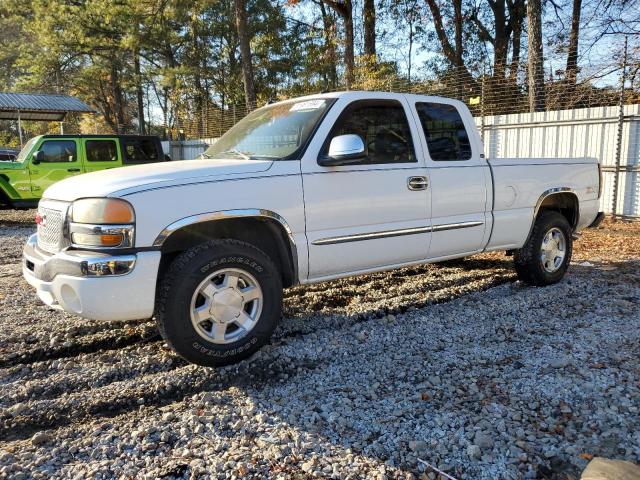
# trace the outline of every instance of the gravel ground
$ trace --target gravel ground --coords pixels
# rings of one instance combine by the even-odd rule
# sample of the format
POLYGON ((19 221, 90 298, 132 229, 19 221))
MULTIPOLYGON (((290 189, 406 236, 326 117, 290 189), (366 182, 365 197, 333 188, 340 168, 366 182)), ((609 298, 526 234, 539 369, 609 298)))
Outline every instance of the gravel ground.
POLYGON ((186 364, 163 345, 152 321, 94 323, 42 307, 21 277, 20 254, 25 237, 33 230, 30 212, 0 212, 0 478, 341 478, 438 478, 419 458, 459 479, 577 478, 592 455, 640 462, 640 224, 615 223, 585 234, 577 246, 571 272, 561 284, 546 288, 528 287, 516 282, 509 258, 497 254, 287 290, 284 318, 270 346, 238 365, 213 370, 186 364))

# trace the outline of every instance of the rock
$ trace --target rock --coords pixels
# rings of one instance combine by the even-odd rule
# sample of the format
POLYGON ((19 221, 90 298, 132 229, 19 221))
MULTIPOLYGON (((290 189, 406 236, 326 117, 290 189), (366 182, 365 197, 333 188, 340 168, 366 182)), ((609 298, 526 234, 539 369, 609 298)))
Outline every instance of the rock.
POLYGON ((419 440, 415 440, 413 441, 409 441, 408 445, 410 450, 416 453, 418 453, 425 452, 428 448, 428 444, 424 441, 419 440))
POLYGON ((172 412, 167 412, 163 414, 162 419, 165 422, 173 422, 175 419, 176 421, 176 415, 172 412))
POLYGON ((479 448, 484 449, 489 449, 493 448, 494 444, 493 438, 485 432, 480 431, 475 433, 474 440, 474 444, 478 446, 479 448))
POLYGON ((557 369, 565 368, 571 364, 571 358, 567 356, 557 359, 553 360, 550 364, 551 369, 552 368, 557 369))
POLYGON ((481 455, 481 449, 478 445, 472 444, 467 447, 467 454, 470 458, 475 459, 480 459, 481 455))
POLYGON ((54 438, 48 433, 43 431, 35 433, 31 439, 31 443, 36 446, 42 445, 52 440, 54 438))
POLYGON ((627 461, 606 459, 601 457, 596 457, 591 460, 582 474, 580 480, 636 480, 640 479, 640 465, 627 461))

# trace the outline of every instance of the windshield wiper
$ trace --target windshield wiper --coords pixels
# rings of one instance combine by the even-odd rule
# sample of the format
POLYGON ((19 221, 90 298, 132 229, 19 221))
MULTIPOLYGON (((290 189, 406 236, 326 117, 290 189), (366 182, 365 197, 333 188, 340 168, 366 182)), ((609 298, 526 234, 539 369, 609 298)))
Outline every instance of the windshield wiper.
POLYGON ((236 149, 231 149, 221 152, 221 154, 230 154, 228 153, 234 154, 241 157, 245 160, 250 160, 253 158, 247 154, 236 149))
POLYGON ((212 159, 213 157, 209 155, 205 152, 202 152, 200 155, 201 158, 205 158, 212 159))

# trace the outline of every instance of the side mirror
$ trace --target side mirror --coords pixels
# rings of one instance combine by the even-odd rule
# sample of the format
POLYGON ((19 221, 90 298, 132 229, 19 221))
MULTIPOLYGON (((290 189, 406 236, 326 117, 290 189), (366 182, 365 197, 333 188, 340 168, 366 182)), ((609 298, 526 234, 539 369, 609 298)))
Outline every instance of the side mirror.
POLYGON ((359 135, 351 134, 336 136, 331 140, 329 148, 328 154, 322 158, 318 159, 318 163, 323 166, 335 166, 352 164, 358 162, 366 157, 365 146, 362 139, 359 135))
POLYGON ((36 151, 33 155, 31 164, 32 163, 33 165, 37 165, 41 163, 43 159, 44 153, 41 151, 36 151))

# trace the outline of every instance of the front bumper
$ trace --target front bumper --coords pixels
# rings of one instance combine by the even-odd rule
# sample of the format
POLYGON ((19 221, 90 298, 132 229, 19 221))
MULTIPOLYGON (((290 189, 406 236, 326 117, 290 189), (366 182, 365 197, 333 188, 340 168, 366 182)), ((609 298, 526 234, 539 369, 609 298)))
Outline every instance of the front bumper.
POLYGON ((33 234, 28 240, 23 251, 23 275, 27 282, 35 288, 40 299, 47 305, 93 320, 131 320, 151 317, 154 309, 157 274, 161 255, 159 251, 140 252, 130 255, 114 255, 103 253, 69 250, 52 255, 46 254, 36 248, 37 236, 33 234))

